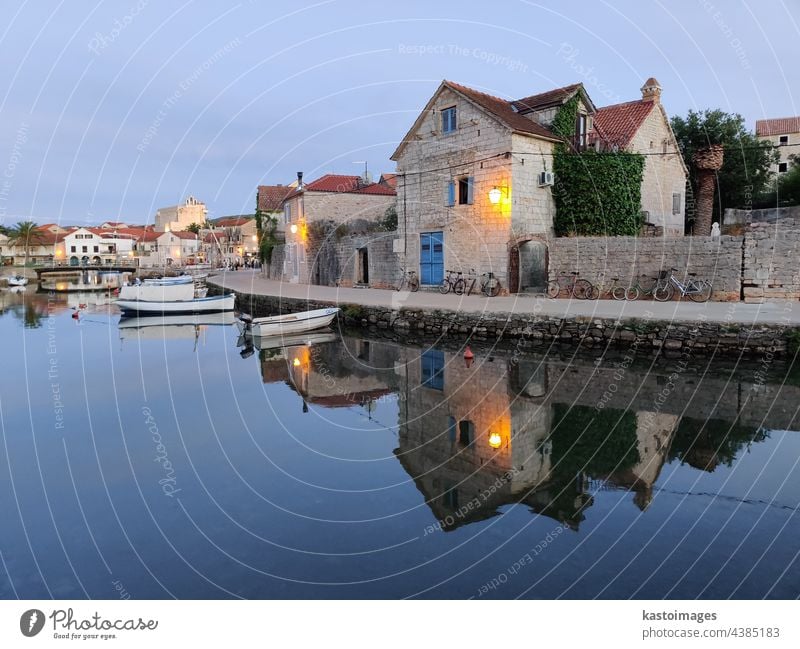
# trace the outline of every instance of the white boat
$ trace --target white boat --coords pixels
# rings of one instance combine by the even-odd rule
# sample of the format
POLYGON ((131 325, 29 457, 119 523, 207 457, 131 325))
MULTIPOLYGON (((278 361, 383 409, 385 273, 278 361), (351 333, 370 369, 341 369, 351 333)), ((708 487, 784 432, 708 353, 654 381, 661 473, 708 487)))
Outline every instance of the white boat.
POLYGON ((232 312, 220 312, 218 313, 207 313, 176 315, 165 314, 146 316, 123 317, 118 324, 121 340, 131 339, 150 340, 185 339, 196 338, 203 329, 210 326, 231 326, 236 318, 232 312))
POLYGON ((17 287, 26 286, 29 280, 25 277, 21 275, 17 274, 18 275, 9 276, 7 279, 8 285, 17 287))
POLYGON ((337 334, 330 330, 321 332, 310 332, 303 334, 260 336, 241 335, 236 345, 240 347, 251 345, 257 350, 269 350, 326 343, 338 340, 337 334))
POLYGON ((242 313, 237 321, 237 326, 242 334, 261 337, 299 333, 323 328, 329 326, 340 310, 339 308, 326 308, 311 311, 260 318, 254 318, 242 313))
POLYGON ((121 287, 117 304, 124 313, 153 314, 172 314, 221 312, 234 310, 235 296, 231 294, 207 297, 207 288, 200 277, 196 280, 191 275, 145 280, 136 284, 121 287))
POLYGON ((233 311, 235 304, 235 295, 229 294, 227 295, 207 297, 184 300, 170 300, 118 299, 116 303, 124 313, 153 314, 176 314, 199 313, 208 313, 228 311, 233 311))

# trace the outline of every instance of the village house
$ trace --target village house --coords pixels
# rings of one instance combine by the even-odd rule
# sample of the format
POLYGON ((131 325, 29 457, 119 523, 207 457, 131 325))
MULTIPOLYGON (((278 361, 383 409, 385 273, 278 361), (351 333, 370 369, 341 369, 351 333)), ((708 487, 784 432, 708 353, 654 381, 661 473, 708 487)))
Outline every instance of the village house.
POLYGON ((779 159, 772 167, 772 173, 786 173, 791 166, 790 156, 800 154, 800 121, 800 117, 790 117, 786 118, 777 118, 756 120, 756 135, 758 140, 771 142, 778 149, 779 159))
POLYGON ((612 151, 621 150, 645 155, 645 165, 641 191, 641 208, 646 222, 663 230, 665 236, 683 236, 685 224, 685 194, 688 172, 666 113, 660 100, 662 89, 656 78, 649 78, 641 88, 641 99, 599 108, 594 115, 593 127, 589 134, 589 142, 599 151, 612 151))
POLYGON ((99 265, 103 264, 108 265, 116 264, 122 261, 131 262, 134 246, 139 234, 122 229, 118 230, 106 229, 99 227, 80 227, 69 232, 63 236, 63 243, 65 250, 66 263, 72 266, 99 265))
POLYGON ((202 226, 206 220, 207 210, 205 204, 190 195, 183 204, 158 209, 155 216, 155 230, 159 232, 170 231, 182 231, 194 223, 202 226))
MULTIPOLYGON (((295 283, 321 284, 330 282, 329 277, 335 276, 335 281, 345 285, 360 284, 371 285, 370 277, 380 260, 374 255, 370 258, 368 238, 355 250, 343 253, 335 247, 352 227, 366 231, 385 217, 387 209, 395 204, 396 192, 389 186, 371 182, 364 176, 327 174, 305 185, 299 172, 298 185, 282 202, 286 242, 280 273, 283 280, 295 283)), ((384 238, 384 244, 390 242, 384 238)))
POLYGON ((285 231, 285 223, 283 217, 283 200, 296 188, 296 183, 289 185, 261 185, 257 187, 257 193, 256 210, 262 214, 262 216, 275 219, 276 225, 276 234, 278 234, 282 239, 285 231))
MULTIPOLYGON (((64 240, 68 230, 52 224, 37 227, 37 235, 31 238, 28 248, 28 264, 43 265, 64 264, 65 250, 64 240)), ((25 244, 21 241, 11 242, 8 237, 0 238, 0 255, 3 259, 3 263, 10 263, 14 265, 23 265, 25 261, 25 244)))
POLYGON ((201 252, 201 240, 198 234, 187 231, 168 231, 161 233, 156 233, 155 245, 147 256, 140 258, 140 265, 160 267, 192 265, 200 262, 201 252))
MULTIPOLYGON (((559 88, 513 101, 504 99, 449 81, 442 82, 392 156, 397 165, 398 254, 404 269, 418 271, 422 286, 438 286, 449 269, 480 275, 492 273, 504 291, 542 290, 548 279, 548 243, 554 237, 553 160, 556 144, 563 143, 579 153, 596 144, 598 130, 595 124, 599 112, 581 83, 559 88), (574 99, 577 107, 573 141, 566 142, 550 128, 561 107, 574 99)), ((628 119, 625 109, 610 110, 600 119, 608 124, 609 138, 623 123, 626 151, 672 153, 677 151, 659 99, 660 87, 649 88, 634 121, 628 119)), ((649 163, 642 188, 650 218, 668 223, 671 234, 682 234, 684 167, 679 155, 669 155, 670 163, 649 163)))
POLYGON ((252 216, 230 216, 219 218, 211 224, 211 228, 206 228, 201 231, 202 239, 202 247, 206 261, 214 265, 242 263, 248 259, 255 259, 258 255, 258 236, 256 222, 252 216))

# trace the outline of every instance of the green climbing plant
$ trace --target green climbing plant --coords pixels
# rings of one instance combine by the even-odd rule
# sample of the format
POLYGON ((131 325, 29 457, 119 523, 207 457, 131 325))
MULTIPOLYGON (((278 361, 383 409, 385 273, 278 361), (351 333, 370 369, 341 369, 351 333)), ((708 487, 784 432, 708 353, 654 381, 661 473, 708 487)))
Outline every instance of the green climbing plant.
POLYGON ((271 263, 272 255, 274 249, 278 242, 276 235, 278 219, 257 209, 255 214, 258 242, 259 258, 262 263, 268 265, 271 263))

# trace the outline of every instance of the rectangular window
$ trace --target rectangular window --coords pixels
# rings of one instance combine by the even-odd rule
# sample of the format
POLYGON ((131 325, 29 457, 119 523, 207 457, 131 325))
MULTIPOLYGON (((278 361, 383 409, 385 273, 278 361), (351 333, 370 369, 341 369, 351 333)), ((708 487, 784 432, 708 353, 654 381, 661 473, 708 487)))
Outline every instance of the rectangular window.
POLYGON ((286 203, 284 206, 284 223, 288 225, 291 221, 291 203, 286 203))
POLYGON ((82 251, 83 253, 87 253, 88 251, 88 247, 86 246, 82 246, 82 251))
POLYGON ((474 177, 463 177, 458 180, 458 202, 460 205, 473 204, 474 198, 474 177))
POLYGON ((789 139, 788 135, 782 135, 784 136, 780 136, 779 141, 780 145, 788 145, 789 141, 789 139))
POLYGON ((428 349, 421 355, 421 385, 437 390, 442 391, 444 386, 444 352, 433 349, 428 349))
POLYGON ((99 246, 94 246, 93 248, 93 252, 97 253, 98 251, 99 253, 99 246))
POLYGON ((76 252, 76 246, 71 246, 71 252, 74 253, 76 252))
POLYGON ((467 446, 471 444, 474 440, 475 427, 473 422, 469 420, 463 420, 459 422, 459 443, 462 445, 467 446))
POLYGON ((672 214, 677 215, 681 213, 682 201, 681 202, 682 194, 679 192, 673 193, 672 198, 672 214))
POLYGON ((455 132, 457 127, 457 114, 456 107, 454 106, 442 110, 442 133, 447 134, 455 132))
POLYGON ((788 163, 784 162, 778 164, 778 172, 783 173, 787 172, 788 168, 788 163))

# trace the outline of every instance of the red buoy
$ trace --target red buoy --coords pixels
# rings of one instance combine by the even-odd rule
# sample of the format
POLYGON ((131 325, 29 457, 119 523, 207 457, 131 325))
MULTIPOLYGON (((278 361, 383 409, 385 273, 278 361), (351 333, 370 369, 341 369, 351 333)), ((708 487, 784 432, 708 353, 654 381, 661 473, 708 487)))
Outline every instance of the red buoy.
POLYGON ((468 360, 472 360, 474 357, 474 355, 471 350, 469 346, 468 345, 465 349, 464 355, 464 359, 468 360))

